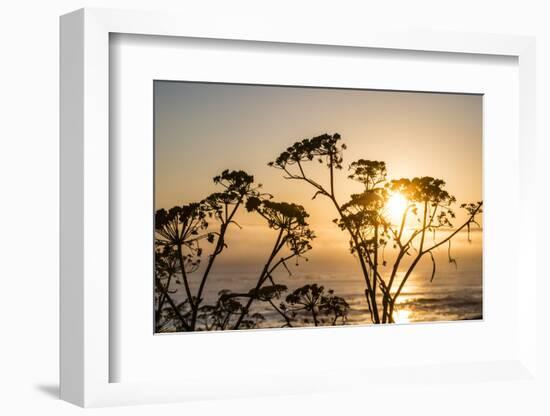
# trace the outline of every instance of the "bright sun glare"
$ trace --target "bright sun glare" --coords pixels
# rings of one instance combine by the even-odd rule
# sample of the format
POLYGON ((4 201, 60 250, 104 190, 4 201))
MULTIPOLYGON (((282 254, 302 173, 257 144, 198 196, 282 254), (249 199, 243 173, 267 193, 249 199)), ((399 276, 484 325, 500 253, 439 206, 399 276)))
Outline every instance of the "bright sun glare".
POLYGON ((386 208, 389 216, 392 221, 400 221, 402 216, 404 212, 407 207, 407 199, 400 193, 396 192, 391 195, 388 200, 386 204, 386 208))
POLYGON ((395 323, 406 323, 410 322, 410 316, 411 312, 409 310, 401 309, 394 313, 394 317, 395 323))

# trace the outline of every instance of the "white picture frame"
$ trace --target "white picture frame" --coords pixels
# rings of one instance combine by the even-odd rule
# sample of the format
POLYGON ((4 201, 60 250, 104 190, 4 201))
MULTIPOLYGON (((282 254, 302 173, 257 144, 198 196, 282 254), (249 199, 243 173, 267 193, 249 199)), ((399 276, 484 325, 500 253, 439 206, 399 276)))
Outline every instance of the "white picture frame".
MULTIPOLYGON (((109 333, 111 301, 109 290, 110 260, 109 256, 110 214, 109 197, 111 162, 109 155, 109 37, 112 33, 316 45, 331 45, 335 47, 374 48, 460 54, 504 55, 518 58, 519 72, 519 181, 520 212, 527 212, 534 203, 535 130, 535 43, 533 38, 515 36, 459 33, 383 32, 363 28, 327 31, 323 28, 286 28, 283 32, 277 25, 255 24, 235 26, 222 20, 207 26, 199 19, 177 14, 91 9, 83 9, 61 17, 61 356, 61 398, 84 407, 189 400, 203 398, 251 396, 257 395, 320 392, 373 386, 373 380, 403 378, 404 383, 463 382, 479 383, 484 380, 536 380, 536 321, 522 318, 532 316, 536 310, 535 293, 537 274, 533 250, 528 249, 529 242, 535 240, 535 228, 526 225, 519 239, 518 261, 522 266, 525 282, 517 292, 518 343, 515 353, 506 360, 463 363, 420 364, 406 369, 392 368, 369 369, 368 373, 348 368, 329 370, 332 378, 349 381, 329 384, 319 382, 323 374, 313 374, 290 381, 277 374, 269 375, 272 382, 263 385, 254 381, 238 380, 228 388, 204 379, 190 378, 179 381, 133 382, 110 382, 110 364, 116 358, 110 348, 109 333)), ((523 221, 532 220, 532 216, 522 215, 523 221)))

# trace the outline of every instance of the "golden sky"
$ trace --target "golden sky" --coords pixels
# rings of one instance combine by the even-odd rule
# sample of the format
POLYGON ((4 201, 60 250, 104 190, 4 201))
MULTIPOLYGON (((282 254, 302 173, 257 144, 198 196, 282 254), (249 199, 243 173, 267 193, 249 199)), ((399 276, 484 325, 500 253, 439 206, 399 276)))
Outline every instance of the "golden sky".
MULTIPOLYGON (((283 180, 281 171, 268 167, 267 163, 296 141, 326 133, 340 133, 348 148, 344 154, 344 168, 336 182, 337 194, 341 202, 345 202, 350 193, 360 191, 360 186, 346 178, 348 164, 360 158, 386 161, 389 179, 419 176, 431 176, 444 179, 451 194, 455 195, 458 203, 482 200, 482 95, 473 95, 355 90, 156 81, 154 89, 155 99, 155 198, 157 209, 200 200, 216 190, 211 178, 225 169, 242 169, 252 174, 276 200, 300 203, 311 215, 309 223, 319 237, 315 242, 328 253, 335 248, 347 248, 347 237, 330 222, 335 216, 332 207, 320 198, 311 202, 312 190, 307 185, 283 180)), ((259 242, 252 249, 261 251, 269 239, 269 234, 258 215, 241 213, 237 220, 245 229, 234 231, 235 256, 249 254, 250 245, 238 243, 254 238, 259 242)), ((326 169, 312 162, 308 173, 318 178, 326 178, 326 169)))

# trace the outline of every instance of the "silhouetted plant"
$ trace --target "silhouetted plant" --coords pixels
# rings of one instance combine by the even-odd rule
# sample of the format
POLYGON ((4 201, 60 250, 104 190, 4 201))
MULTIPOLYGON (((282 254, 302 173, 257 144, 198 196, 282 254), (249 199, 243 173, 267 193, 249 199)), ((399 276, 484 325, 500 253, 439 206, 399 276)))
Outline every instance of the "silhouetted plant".
POLYGON ((326 295, 322 296, 320 306, 320 311, 327 316, 330 325, 336 325, 340 322, 342 325, 347 322, 348 314, 350 310, 350 306, 344 298, 334 295, 334 290, 329 289, 326 295))
POLYGON ((202 250, 199 244, 200 240, 205 238, 209 241, 212 241, 212 234, 204 233, 208 227, 207 215, 203 206, 199 203, 193 203, 186 205, 174 207, 167 211, 163 209, 157 210, 155 218, 156 243, 157 247, 164 247, 168 250, 174 250, 176 253, 183 282, 188 301, 193 308, 194 302, 189 284, 188 274, 196 271, 200 263, 200 259, 202 250))
POLYGON ((174 332, 191 331, 188 323, 191 316, 192 310, 187 299, 177 304, 172 297, 168 297, 169 308, 165 308, 164 313, 164 320, 163 325, 156 332, 169 332, 176 331, 174 332))
POLYGON ((318 326, 318 322, 317 318, 319 305, 324 288, 316 284, 310 285, 309 284, 295 290, 286 297, 287 304, 291 305, 291 311, 295 314, 298 312, 303 310, 312 314, 311 315, 315 326, 318 326))
POLYGON ((300 315, 306 315, 301 317, 301 322, 306 323, 310 322, 308 316, 311 315, 311 320, 315 326, 326 325, 337 325, 339 320, 341 324, 345 324, 349 309, 349 304, 342 298, 334 295, 334 290, 325 291, 324 287, 317 284, 308 284, 304 286, 296 289, 285 298, 286 303, 281 303, 280 308, 286 316, 290 316, 292 320, 296 320, 300 315))
POLYGON ((476 224, 476 216, 481 213, 482 202, 463 204, 468 216, 466 221, 455 229, 450 221, 456 217, 451 207, 457 200, 444 189, 445 181, 429 177, 387 181, 387 170, 384 162, 361 159, 350 164, 349 178, 364 185, 363 193, 352 195, 347 203, 340 203, 336 196, 334 181, 336 170, 342 169, 344 144, 340 143, 342 136, 325 134, 297 142, 279 155, 269 166, 282 170, 285 179, 304 181, 314 188, 313 200, 319 195, 327 197, 333 204, 338 214, 334 222, 350 235, 350 250, 358 259, 366 283, 365 295, 372 321, 376 323, 392 322, 396 302, 411 274, 424 256, 429 254, 433 266, 431 280, 435 277, 436 264, 432 251, 443 244, 449 244, 449 261, 454 262, 450 254, 451 239, 466 227, 469 231, 472 224, 476 224), (396 228, 386 217, 385 207, 391 192, 400 192, 407 200, 408 204, 396 228), (306 163, 315 159, 327 166, 329 187, 324 187, 319 180, 312 178, 306 171, 306 163), (387 266, 384 259, 380 265, 381 254, 390 241, 398 251, 389 276, 382 276, 379 268, 387 266), (425 244, 426 233, 435 231, 444 228, 452 228, 452 232, 446 237, 427 248, 425 244), (406 269, 397 289, 392 290, 404 256, 410 256, 413 249, 416 253, 412 262, 406 269), (416 224, 408 236, 404 237, 408 216, 416 217, 416 224), (381 290, 382 304, 380 310, 377 289, 381 290))
POLYGON ((187 323, 181 313, 180 309, 174 302, 171 295, 177 292, 177 290, 170 290, 171 282, 181 283, 175 277, 179 270, 178 259, 174 251, 168 247, 157 247, 155 254, 155 327, 157 332, 161 332, 164 326, 175 319, 179 320, 182 327, 187 327, 187 323), (164 308, 167 303, 171 307, 164 308))
POLYGON ((274 302, 279 300, 284 292, 286 292, 288 288, 284 285, 276 284, 272 281, 272 284, 268 286, 264 286, 259 289, 253 289, 249 292, 249 296, 259 300, 260 301, 269 303, 272 309, 278 313, 284 320, 282 327, 292 327, 292 321, 288 315, 287 316, 283 303, 278 306, 274 302))
MULTIPOLYGON (((155 216, 156 248, 162 248, 171 255, 176 257, 179 264, 178 270, 181 274, 186 297, 186 304, 190 309, 190 316, 181 314, 178 305, 172 305, 172 310, 178 317, 180 325, 187 330, 195 331, 197 318, 203 299, 203 291, 215 260, 227 246, 225 238, 228 229, 231 224, 236 224, 234 217, 238 210, 245 202, 247 198, 260 196, 258 189, 262 186, 253 186, 254 178, 245 172, 224 170, 220 175, 216 176, 213 180, 216 185, 221 186, 224 190, 212 194, 200 202, 171 208, 167 211, 163 209, 157 211, 155 216), (189 275, 199 270, 203 249, 200 244, 203 239, 215 247, 209 255, 200 279, 197 294, 193 296, 189 282, 189 275), (215 221, 219 226, 218 230, 213 231, 210 221, 215 221)), ((163 291, 164 286, 156 284, 157 289, 163 302, 170 301, 168 287, 163 291)), ((162 270, 163 266, 160 257, 156 261, 156 267, 162 270)))
POLYGON ((202 298, 205 285, 212 267, 217 257, 226 247, 225 237, 229 226, 232 224, 239 225, 233 220, 238 210, 247 199, 254 198, 260 195, 258 190, 261 186, 254 187, 254 177, 241 170, 237 171, 224 170, 221 175, 214 177, 214 183, 223 187, 224 191, 219 193, 215 193, 206 198, 203 202, 208 212, 209 217, 215 218, 219 223, 220 227, 218 232, 216 233, 217 239, 214 251, 210 256, 202 277, 197 294, 197 307, 194 308, 191 324, 191 330, 195 329, 197 315, 202 298))
POLYGON ((342 298, 335 295, 333 290, 325 291, 324 287, 316 284, 309 284, 296 289, 285 297, 285 301, 279 301, 287 290, 287 286, 273 283, 269 278, 270 283, 265 285, 258 289, 254 288, 245 293, 235 293, 228 290, 221 290, 216 304, 202 306, 199 313, 198 318, 204 330, 247 329, 258 328, 266 318, 260 313, 251 313, 239 299, 248 300, 252 299, 257 302, 266 303, 283 319, 280 327, 290 327, 310 325, 312 322, 314 326, 331 325, 346 325, 350 305, 342 298), (244 314, 240 324, 236 327, 235 322, 244 314))
MULTIPOLYGON (((230 329, 236 318, 240 317, 245 307, 227 290, 221 290, 218 299, 215 305, 205 305, 200 308, 198 318, 203 324, 202 329, 209 331, 212 330, 221 330, 230 329)), ((248 329, 256 328, 265 319, 262 314, 256 313, 249 315, 245 313, 245 316, 242 320, 241 324, 243 328, 248 329)))
POLYGON ((261 199, 257 197, 250 197, 247 202, 246 207, 249 212, 255 212, 265 219, 269 227, 277 232, 275 242, 266 262, 258 278, 256 285, 250 292, 245 306, 233 328, 238 329, 254 301, 259 298, 260 292, 265 282, 269 280, 275 285, 273 274, 281 265, 290 272, 286 264, 287 261, 294 258, 298 259, 311 249, 311 241, 315 236, 305 220, 309 216, 302 206, 283 202, 275 202, 268 199, 261 199), (278 255, 282 256, 277 260, 278 255))
POLYGON ((383 320, 392 320, 396 300, 401 293, 405 285, 418 263, 424 255, 429 254, 432 262, 432 270, 431 281, 435 277, 436 263, 432 251, 441 244, 449 243, 449 261, 454 262, 450 255, 450 248, 451 240, 459 231, 475 222, 475 216, 481 212, 482 202, 475 204, 476 208, 470 212, 467 221, 453 233, 439 243, 428 248, 425 247, 426 233, 430 232, 434 233, 438 229, 454 227, 450 220, 456 217, 451 205, 457 200, 444 189, 445 181, 429 177, 419 177, 411 179, 401 179, 392 181, 386 185, 389 190, 404 195, 408 202, 408 205, 403 213, 399 229, 395 230, 389 225, 394 237, 393 240, 395 245, 399 250, 388 281, 388 289, 392 290, 401 261, 414 249, 417 253, 401 280, 396 291, 391 295, 385 296, 383 306, 384 311, 383 320), (404 239, 403 234, 407 218, 411 214, 416 218, 416 224, 410 232, 410 236, 404 239), (418 242, 418 248, 414 247, 414 242, 418 242))

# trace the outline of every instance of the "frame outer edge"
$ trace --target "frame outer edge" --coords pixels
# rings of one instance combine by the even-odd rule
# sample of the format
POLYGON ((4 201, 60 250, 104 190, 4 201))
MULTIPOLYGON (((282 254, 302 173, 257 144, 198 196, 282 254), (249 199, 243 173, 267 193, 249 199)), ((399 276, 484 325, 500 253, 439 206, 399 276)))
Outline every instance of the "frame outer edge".
POLYGON ((82 281, 84 296, 82 304, 84 321, 83 326, 84 372, 83 407, 99 406, 104 400, 104 396, 111 386, 109 382, 109 255, 109 61, 109 29, 102 15, 93 10, 83 9, 83 48, 82 52, 84 67, 82 108, 84 120, 83 125, 82 191, 83 207, 83 270, 82 281))
POLYGON ((60 219, 60 378, 60 398, 77 405, 84 406, 84 216, 84 197, 83 193, 84 161, 84 16, 83 9, 60 17, 60 219))
MULTIPOLYGON (((382 33, 358 40, 352 33, 338 35, 336 39, 315 33, 305 37, 295 30, 283 35, 268 28, 244 28, 235 33, 233 28, 222 25, 215 33, 207 32, 194 21, 182 19, 182 14, 157 13, 88 8, 62 16, 60 22, 60 290, 60 398, 80 406, 97 406, 175 401, 182 401, 181 392, 149 391, 151 386, 127 386, 109 383, 109 346, 105 341, 109 337, 108 252, 108 207, 109 165, 108 126, 108 41, 109 33, 128 33, 150 35, 205 37, 292 43, 321 44, 392 49, 403 49, 403 33, 382 33)), ((534 38, 502 35, 444 33, 436 38, 430 33, 417 33, 404 49, 440 52, 498 54, 517 56, 529 69, 520 76, 520 91, 525 87, 525 83, 534 72, 534 38)), ((531 371, 536 365, 532 353, 537 344, 532 332, 538 325, 534 323, 522 334, 530 337, 530 341, 519 346, 518 356, 531 371)), ((536 132, 532 126, 526 126, 520 122, 520 136, 529 141, 536 132)), ((521 164, 530 163, 534 154, 527 152, 521 155, 521 164)), ((531 102, 531 110, 536 105, 528 95, 523 97, 531 102)), ((536 85, 533 78, 528 88, 533 91, 536 85)))
MULTIPOLYGON (((520 244, 529 247, 537 238, 537 228, 532 224, 538 224, 537 213, 533 207, 537 207, 537 189, 542 189, 543 185, 538 183, 537 170, 537 108, 536 104, 537 92, 536 39, 532 38, 525 42, 524 48, 519 55, 519 140, 525 144, 518 149, 520 168, 520 211, 521 225, 520 244)), ((537 376, 537 324, 539 317, 544 315, 537 313, 537 305, 542 305, 541 298, 537 299, 541 292, 537 290, 537 255, 536 250, 532 250, 527 257, 525 251, 520 251, 519 268, 516 273, 521 274, 523 283, 518 288, 519 301, 523 306, 519 308, 518 325, 520 336, 519 355, 522 362, 532 376, 537 376)))

